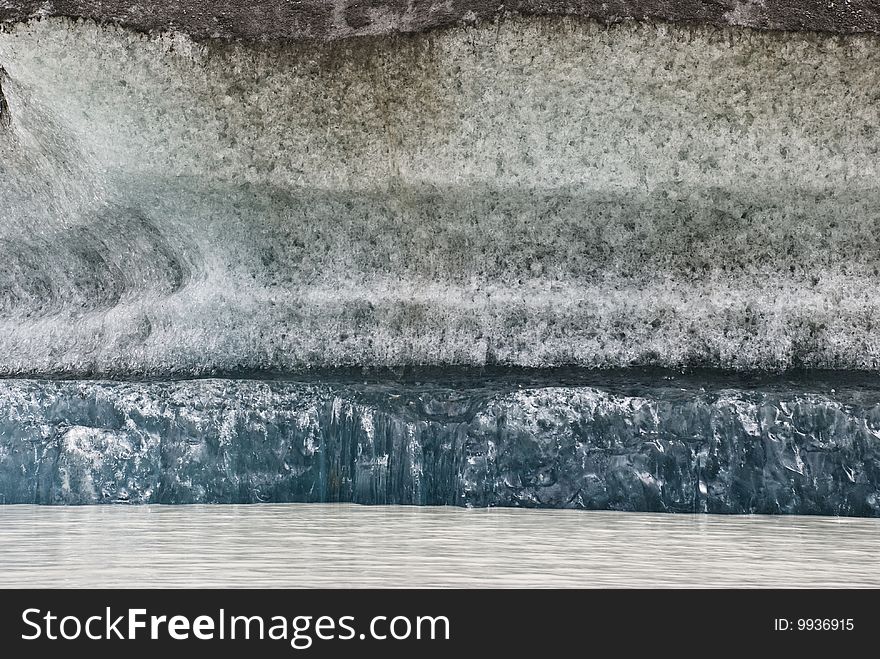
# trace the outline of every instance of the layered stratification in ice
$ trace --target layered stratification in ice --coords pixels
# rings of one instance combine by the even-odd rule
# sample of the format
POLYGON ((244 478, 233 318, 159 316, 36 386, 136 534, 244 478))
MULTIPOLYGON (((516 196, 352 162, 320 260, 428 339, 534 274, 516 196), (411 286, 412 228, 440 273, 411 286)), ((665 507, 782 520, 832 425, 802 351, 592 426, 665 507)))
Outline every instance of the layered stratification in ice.
POLYGON ((52 19, 3 28, 0 41, 0 373, 16 375, 186 375, 360 365, 435 364, 610 367, 644 365, 782 369, 794 366, 877 370, 880 365, 880 48, 875 38, 769 33, 730 28, 626 24, 608 27, 582 20, 521 18, 412 35, 346 40, 332 43, 230 44, 172 34, 145 36, 117 28, 52 19))
POLYGON ((311 382, 210 379, 155 383, 130 382, 7 380, 0 382, 0 501, 33 503, 358 502, 363 503, 557 507, 653 511, 705 511, 723 513, 793 513, 880 516, 880 389, 865 382, 761 383, 629 373, 603 376, 569 375, 446 378, 429 382, 328 380, 311 382))
POLYGON ((53 16, 94 19, 142 31, 178 30, 199 39, 248 40, 270 41, 299 39, 317 41, 424 31, 432 28, 516 15, 582 16, 610 23, 631 19, 713 24, 723 26, 742 26, 779 30, 813 30, 843 33, 880 32, 880 11, 875 0, 848 0, 836 3, 825 0, 790 0, 784 1, 726 0, 715 2, 703 0, 508 0, 501 2, 494 0, 298 0, 292 3, 273 0, 176 0, 6 0, 0 3, 0 22, 12 23, 53 16))

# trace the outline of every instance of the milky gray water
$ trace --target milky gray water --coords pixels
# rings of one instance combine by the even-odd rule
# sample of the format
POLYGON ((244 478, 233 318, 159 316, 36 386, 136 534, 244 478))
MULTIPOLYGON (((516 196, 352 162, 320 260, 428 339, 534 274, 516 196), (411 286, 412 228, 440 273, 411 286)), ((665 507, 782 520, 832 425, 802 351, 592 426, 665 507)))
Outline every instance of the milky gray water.
POLYGON ((880 520, 824 517, 671 515, 556 510, 488 509, 310 504, 281 505, 40 507, 36 506, 0 506, 0 587, 719 587, 880 587, 880 520))

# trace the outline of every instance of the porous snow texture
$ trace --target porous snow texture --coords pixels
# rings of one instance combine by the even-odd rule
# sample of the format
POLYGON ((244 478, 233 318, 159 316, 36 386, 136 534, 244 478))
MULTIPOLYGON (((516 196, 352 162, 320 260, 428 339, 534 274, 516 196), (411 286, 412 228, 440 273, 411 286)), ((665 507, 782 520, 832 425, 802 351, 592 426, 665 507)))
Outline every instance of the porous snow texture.
POLYGON ((146 36, 89 23, 50 19, 6 29, 0 44, 0 374, 37 375, 199 374, 322 367, 427 364, 612 367, 638 365, 779 369, 795 366, 877 370, 880 365, 880 48, 874 39, 630 24, 607 27, 581 20, 533 18, 398 37, 287 45, 196 43, 181 35, 146 36))

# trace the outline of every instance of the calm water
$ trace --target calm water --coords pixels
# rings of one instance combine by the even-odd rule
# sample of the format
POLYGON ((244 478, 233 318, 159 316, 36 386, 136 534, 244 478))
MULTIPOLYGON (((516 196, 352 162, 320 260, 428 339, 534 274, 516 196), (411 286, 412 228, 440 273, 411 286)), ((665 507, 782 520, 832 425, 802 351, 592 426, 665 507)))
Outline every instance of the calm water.
POLYGON ((100 506, 74 507, 0 506, 0 586, 63 587, 418 587, 599 587, 676 586, 791 587, 880 586, 880 520, 809 517, 757 517, 670 515, 546 510, 429 508, 307 504, 241 506, 100 506))

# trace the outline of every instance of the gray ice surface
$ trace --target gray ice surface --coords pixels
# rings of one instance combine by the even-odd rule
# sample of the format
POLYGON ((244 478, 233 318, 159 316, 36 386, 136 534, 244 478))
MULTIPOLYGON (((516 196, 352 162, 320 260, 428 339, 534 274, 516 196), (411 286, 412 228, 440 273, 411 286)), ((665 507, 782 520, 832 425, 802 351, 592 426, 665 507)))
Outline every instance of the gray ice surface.
POLYGON ((0 32, 3 106, 0 139, 0 373, 16 375, 183 375, 266 369, 285 371, 334 366, 475 365, 620 367, 635 364, 775 369, 810 367, 876 370, 880 364, 880 159, 880 49, 875 37, 762 32, 733 28, 640 24, 603 25, 576 19, 522 18, 413 35, 288 44, 197 42, 178 32, 144 35, 109 26, 47 18, 0 32))

